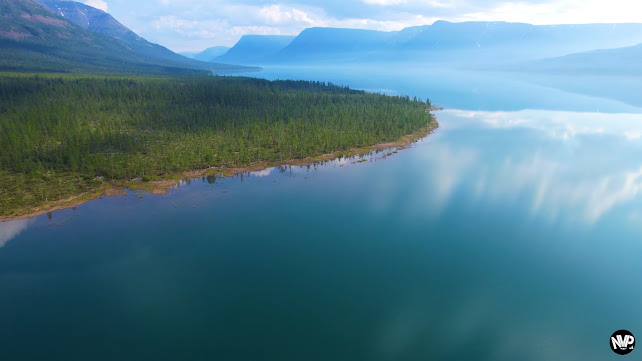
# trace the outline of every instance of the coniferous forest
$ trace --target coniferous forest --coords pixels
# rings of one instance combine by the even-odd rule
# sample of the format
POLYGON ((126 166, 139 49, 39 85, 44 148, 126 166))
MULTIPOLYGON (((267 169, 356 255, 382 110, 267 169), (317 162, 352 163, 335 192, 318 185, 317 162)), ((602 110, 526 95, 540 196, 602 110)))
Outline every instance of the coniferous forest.
POLYGON ((17 209, 44 203, 100 186, 100 179, 125 180, 135 178, 151 180, 170 174, 211 167, 241 167, 259 161, 270 162, 301 158, 396 140, 427 126, 433 120, 427 109, 430 103, 404 97, 369 93, 319 82, 295 81, 272 81, 235 77, 195 76, 168 77, 154 76, 38 75, 6 74, 0 77, 0 214, 9 215, 17 209))

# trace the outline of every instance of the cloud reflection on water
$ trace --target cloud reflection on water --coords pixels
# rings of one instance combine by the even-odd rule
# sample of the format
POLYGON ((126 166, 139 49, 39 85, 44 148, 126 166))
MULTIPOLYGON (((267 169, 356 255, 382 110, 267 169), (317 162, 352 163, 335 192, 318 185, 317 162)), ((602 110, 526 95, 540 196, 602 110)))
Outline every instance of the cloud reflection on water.
POLYGON ((270 175, 275 168, 273 167, 269 168, 268 168, 258 171, 250 172, 250 175, 253 176, 262 177, 266 177, 270 175))
POLYGON ((18 235, 26 229, 32 223, 32 219, 23 219, 14 221, 2 222, 0 224, 0 248, 4 247, 7 243, 18 235))
POLYGON ((642 162, 636 154, 642 155, 642 114, 609 114, 530 110, 514 112, 499 112, 448 110, 437 115, 446 125, 447 130, 471 129, 482 128, 472 134, 451 134, 443 141, 434 142, 428 151, 420 153, 426 170, 424 175, 432 186, 423 199, 436 205, 436 209, 441 210, 455 193, 463 191, 472 194, 472 199, 494 203, 503 202, 507 204, 524 202, 532 216, 552 221, 563 220, 591 225, 618 207, 636 201, 642 191, 642 162), (520 129, 528 131, 502 135, 495 133, 520 129), (494 133, 484 142, 482 134, 494 133), (537 137, 535 142, 529 141, 532 135, 537 137), (463 142, 462 137, 472 137, 463 142))
POLYGON ((628 140, 636 140, 642 138, 642 114, 628 113, 610 114, 594 112, 583 112, 536 110, 525 110, 513 112, 499 111, 492 112, 486 111, 447 110, 440 112, 448 117, 466 118, 478 123, 482 123, 493 128, 513 128, 520 127, 540 130, 555 138, 568 139, 581 135, 602 134, 620 136, 628 140))

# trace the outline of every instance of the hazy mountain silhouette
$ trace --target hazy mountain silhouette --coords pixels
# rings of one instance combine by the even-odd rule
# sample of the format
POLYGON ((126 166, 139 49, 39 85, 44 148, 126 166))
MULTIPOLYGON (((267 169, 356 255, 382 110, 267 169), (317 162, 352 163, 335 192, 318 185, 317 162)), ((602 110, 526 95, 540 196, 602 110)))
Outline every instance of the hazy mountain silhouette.
POLYGON ((438 21, 431 25, 411 27, 395 32, 386 32, 367 30, 331 28, 314 28, 306 29, 282 49, 271 55, 252 49, 253 44, 242 39, 237 45, 245 50, 227 58, 243 64, 296 63, 332 63, 389 61, 477 65, 488 64, 508 64, 512 62, 552 57, 601 48, 613 48, 642 43, 642 24, 592 24, 570 25, 535 25, 520 23, 496 22, 468 22, 456 23, 438 21))
POLYGON ((203 61, 211 62, 215 58, 225 54, 232 48, 224 46, 215 46, 207 49, 199 53, 195 53, 192 58, 203 61))
POLYGON ((613 49, 604 49, 571 54, 560 57, 545 59, 526 64, 515 70, 524 70, 533 72, 561 73, 565 74, 596 75, 642 75, 642 44, 638 44, 633 46, 613 49))
POLYGON ((270 58, 287 46, 296 37, 292 36, 270 35, 245 35, 230 49, 224 54, 211 60, 218 62, 251 65, 259 61, 270 58))

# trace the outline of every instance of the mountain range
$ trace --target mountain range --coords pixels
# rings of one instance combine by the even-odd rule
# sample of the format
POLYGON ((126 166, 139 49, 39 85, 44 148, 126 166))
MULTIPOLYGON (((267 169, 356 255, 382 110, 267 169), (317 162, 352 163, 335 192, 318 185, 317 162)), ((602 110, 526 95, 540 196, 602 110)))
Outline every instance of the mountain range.
POLYGON ((302 65, 390 62, 534 72, 629 75, 642 75, 642 67, 638 61, 642 56, 642 30, 642 24, 535 25, 503 22, 468 22, 456 23, 438 21, 431 25, 411 27, 391 32, 355 29, 329 28, 308 28, 297 36, 245 35, 232 48, 213 47, 186 57, 157 44, 150 43, 123 25, 106 12, 78 2, 61 0, 0 0, 0 71, 155 73, 225 73, 255 71, 261 68, 227 64, 259 65, 282 64, 302 65))
POLYGON ((622 47, 642 43, 642 24, 535 25, 520 23, 496 22, 471 22, 453 23, 445 21, 438 21, 431 25, 412 27, 393 32, 353 29, 329 28, 307 28, 292 40, 275 43, 272 36, 245 36, 224 55, 214 59, 218 61, 231 61, 235 63, 256 65, 281 63, 288 64, 337 64, 387 61, 474 66, 501 65, 560 56, 597 49, 622 47), (269 51, 264 51, 266 44, 270 44, 269 51))
POLYGON ((85 72, 122 73, 175 73, 179 74, 202 73, 224 73, 238 71, 248 71, 257 69, 231 65, 203 62, 181 56, 159 45, 150 43, 122 25, 107 13, 89 6, 71 1, 44 0, 40 3, 34 0, 0 0, 0 71, 85 72))

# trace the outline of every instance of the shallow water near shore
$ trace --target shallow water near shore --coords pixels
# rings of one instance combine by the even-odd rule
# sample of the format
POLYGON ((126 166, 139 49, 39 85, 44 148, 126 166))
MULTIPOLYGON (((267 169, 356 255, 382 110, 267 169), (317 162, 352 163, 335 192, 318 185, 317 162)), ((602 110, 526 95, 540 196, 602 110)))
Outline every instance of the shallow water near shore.
POLYGON ((254 76, 327 80, 370 90, 426 97, 447 109, 435 112, 441 128, 427 138, 396 154, 378 153, 363 162, 346 159, 310 167, 279 167, 232 178, 190 180, 163 196, 136 193, 103 199, 31 219, 0 223, 0 358, 10 360, 58 359, 73 360, 154 359, 288 360, 607 360, 619 358, 608 348, 609 335, 620 328, 641 334, 642 313, 637 306, 642 295, 635 282, 642 269, 638 256, 642 248, 642 110, 617 99, 569 92, 507 75, 451 71, 447 76, 427 71, 374 75, 372 71, 268 68, 254 76))

